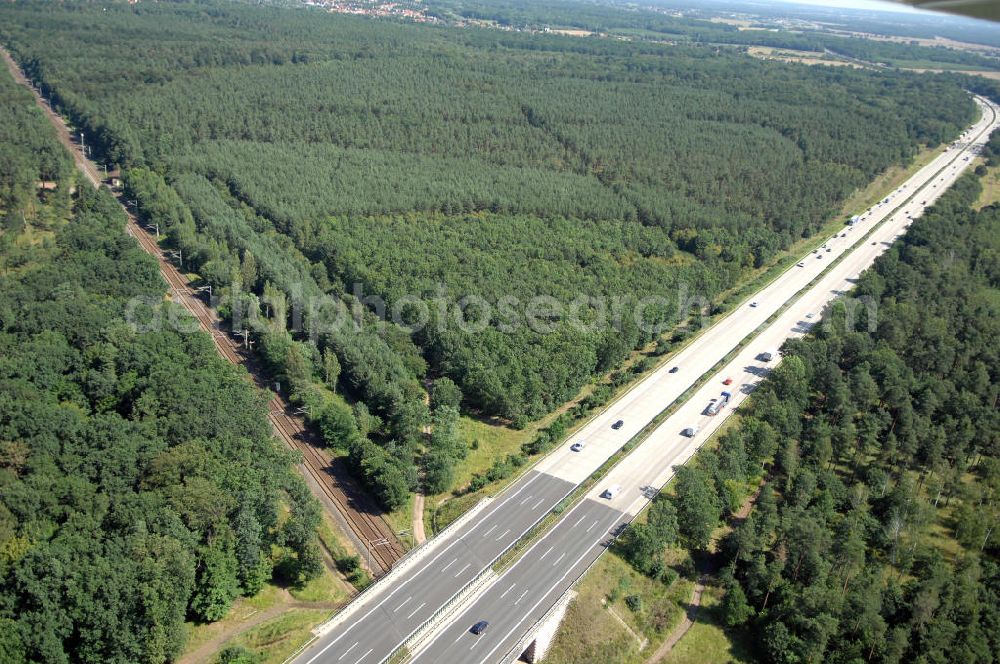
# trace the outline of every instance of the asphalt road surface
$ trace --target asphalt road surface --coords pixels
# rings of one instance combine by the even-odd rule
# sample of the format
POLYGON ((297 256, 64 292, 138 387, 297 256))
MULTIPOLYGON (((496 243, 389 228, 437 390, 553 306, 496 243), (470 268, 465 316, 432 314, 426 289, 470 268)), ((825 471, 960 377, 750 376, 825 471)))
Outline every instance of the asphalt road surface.
POLYGON ((395 581, 354 616, 327 634, 298 658, 297 662, 335 662, 349 664, 381 661, 484 569, 574 488, 568 481, 530 470, 514 487, 495 500, 484 512, 462 527, 425 560, 421 560, 406 574, 395 581))
POLYGON ((971 157, 997 125, 997 110, 980 100, 984 115, 959 142, 921 169, 885 201, 864 212, 861 221, 831 237, 820 251, 810 254, 701 335, 670 361, 617 400, 500 496, 485 511, 442 542, 434 554, 382 588, 363 608, 319 639, 297 658, 296 664, 367 664, 381 662, 556 504, 713 367, 752 336, 747 344, 620 463, 577 506, 563 514, 558 524, 434 638, 414 657, 413 662, 499 662, 604 550, 614 527, 631 519, 672 475, 674 466, 686 462, 776 362, 757 359, 763 351, 778 349, 785 339, 803 334, 818 321, 825 304, 852 288, 853 282, 908 226, 926 208, 971 164, 971 157), (705 408, 724 388, 733 394, 733 401, 718 416, 706 416, 705 408), (478 620, 489 620, 489 629, 477 638, 468 629, 478 620), (605 487, 619 485, 623 489, 611 500, 598 497, 605 487), (691 425, 700 429, 692 438, 679 433, 691 425), (574 441, 585 443, 580 453, 569 450, 574 441), (755 331, 777 313, 777 318, 761 332, 755 331), (842 260, 825 275, 821 272, 841 256, 842 260), (610 429, 612 422, 625 421, 619 430, 610 429), (725 377, 734 379, 729 387, 721 385, 725 377), (862 237, 888 218, 870 237, 862 237))

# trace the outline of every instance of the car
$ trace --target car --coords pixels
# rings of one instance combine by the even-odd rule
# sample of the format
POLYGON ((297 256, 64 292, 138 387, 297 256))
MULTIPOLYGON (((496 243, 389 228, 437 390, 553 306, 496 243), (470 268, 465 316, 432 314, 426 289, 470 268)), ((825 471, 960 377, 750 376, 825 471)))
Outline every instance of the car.
POLYGON ((800 262, 796 265, 801 268, 801 267, 805 267, 805 263, 804 262, 800 262))
POLYGON ((874 241, 872 242, 871 243, 872 247, 873 246, 877 244, 877 243, 878 242, 874 241))
POLYGON ((752 302, 751 302, 749 306, 752 308, 757 308, 758 306, 758 302, 754 301, 752 302))
POLYGON ((734 382, 732 377, 728 377, 722 381, 723 385, 730 385, 734 382))
POLYGON ((620 429, 623 425, 624 424, 623 420, 618 420, 612 424, 611 427, 612 429, 616 430, 620 429))
POLYGON ((580 441, 573 444, 570 449, 575 452, 579 452, 583 450, 584 448, 584 442, 580 441))
POLYGON ((828 253, 832 251, 832 248, 826 248, 826 252, 828 252, 828 253))
POLYGON ((481 635, 487 631, 489 625, 488 621, 480 620, 473 625, 470 630, 471 633, 477 636, 481 635))
POLYGON ((600 495, 601 497, 609 500, 614 498, 621 490, 621 486, 616 484, 609 487, 604 490, 600 495))
POLYGON ((818 249, 815 249, 811 252, 815 254, 819 253, 819 250, 818 249))
POLYGON ((818 259, 822 259, 822 254, 820 254, 815 257, 818 259))
POLYGON ((924 202, 923 200, 921 204, 923 205, 926 205, 927 203, 926 199, 924 202))
POLYGON ((813 313, 809 313, 805 315, 806 319, 810 319, 814 318, 814 314, 813 313))
POLYGON ((681 433, 687 437, 692 438, 698 433, 699 427, 695 424, 684 429, 681 433))
POLYGON ((669 373, 673 374, 678 372, 679 370, 679 366, 673 366, 669 371, 669 373))
POLYGON ((846 232, 841 234, 841 237, 846 237, 847 235, 847 233, 846 232))

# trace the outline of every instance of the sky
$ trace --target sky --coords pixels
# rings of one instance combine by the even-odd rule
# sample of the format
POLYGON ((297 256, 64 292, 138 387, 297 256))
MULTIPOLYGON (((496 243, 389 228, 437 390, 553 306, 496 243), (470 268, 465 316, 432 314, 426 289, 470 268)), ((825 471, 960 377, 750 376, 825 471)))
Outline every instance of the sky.
POLYGON ((816 5, 826 7, 840 7, 852 9, 861 9, 887 11, 909 12, 910 13, 921 11, 903 3, 878 0, 777 0, 780 2, 786 2, 794 4, 799 4, 816 5))

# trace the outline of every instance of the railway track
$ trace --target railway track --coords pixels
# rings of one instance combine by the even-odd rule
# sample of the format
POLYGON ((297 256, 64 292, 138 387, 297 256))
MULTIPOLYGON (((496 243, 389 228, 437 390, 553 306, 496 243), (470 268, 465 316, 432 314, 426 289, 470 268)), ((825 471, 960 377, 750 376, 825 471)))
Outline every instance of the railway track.
POLYGON ((150 232, 141 226, 135 216, 123 205, 128 217, 128 230, 144 250, 156 258, 169 287, 171 298, 181 304, 197 319, 202 330, 210 334, 220 355, 229 362, 247 367, 247 376, 258 388, 269 391, 268 417, 275 433, 288 447, 301 453, 303 461, 299 468, 314 491, 319 490, 322 503, 334 505, 338 522, 345 523, 353 534, 352 539, 373 574, 378 576, 388 571, 396 561, 404 555, 405 549, 375 503, 347 473, 341 462, 334 461, 314 434, 306 428, 302 419, 296 416, 287 402, 268 388, 268 379, 254 357, 242 347, 240 343, 222 329, 220 319, 191 289, 187 278, 172 264, 150 232))
MULTIPOLYGON (((161 273, 168 285, 171 299, 180 304, 195 317, 201 329, 210 335, 220 356, 233 364, 245 366, 250 382, 270 395, 268 417, 275 435, 289 448, 301 453, 302 461, 297 467, 312 491, 353 543, 374 576, 384 575, 405 553, 405 549, 375 502, 349 474, 342 461, 333 459, 317 437, 291 409, 290 404, 269 388, 268 378, 255 358, 224 330, 216 313, 191 290, 189 281, 172 263, 149 231, 142 227, 120 196, 119 201, 128 218, 127 232, 134 237, 142 249, 157 259, 161 273)), ((76 164, 95 188, 101 185, 96 165, 88 160, 71 137, 64 121, 30 83, 6 50, 0 49, 5 63, 17 81, 31 90, 37 102, 53 125, 61 141, 73 156, 76 164)))

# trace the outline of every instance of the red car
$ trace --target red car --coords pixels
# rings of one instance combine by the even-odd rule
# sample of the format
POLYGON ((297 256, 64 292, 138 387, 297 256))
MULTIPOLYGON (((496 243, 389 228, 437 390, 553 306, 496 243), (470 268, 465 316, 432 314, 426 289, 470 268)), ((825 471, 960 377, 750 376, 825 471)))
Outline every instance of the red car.
POLYGON ((727 377, 723 382, 724 385, 729 385, 733 383, 733 379, 731 377, 727 377))

